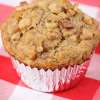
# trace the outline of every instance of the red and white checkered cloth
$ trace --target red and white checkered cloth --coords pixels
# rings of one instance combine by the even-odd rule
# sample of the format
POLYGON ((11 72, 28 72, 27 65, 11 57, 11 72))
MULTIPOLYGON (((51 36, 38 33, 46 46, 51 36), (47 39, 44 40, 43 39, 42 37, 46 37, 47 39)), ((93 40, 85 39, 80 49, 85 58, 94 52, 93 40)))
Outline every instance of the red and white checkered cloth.
MULTIPOLYGON (((95 52, 91 60, 90 67, 89 65, 88 70, 87 72, 84 80, 78 85, 72 89, 69 90, 64 92, 54 93, 43 93, 35 91, 29 88, 21 81, 16 72, 13 68, 13 66, 10 59, 8 55, 3 51, 2 46, 1 39, 0 42, 0 100, 100 100, 100 45, 97 47, 95 52)), ((100 0, 77 0, 80 4, 79 6, 84 12, 97 19, 100 21, 100 0)), ((14 11, 14 6, 18 4, 20 0, 0 0, 0 23, 2 23, 10 13, 14 11)), ((74 1, 76 0, 72 0, 74 1)))

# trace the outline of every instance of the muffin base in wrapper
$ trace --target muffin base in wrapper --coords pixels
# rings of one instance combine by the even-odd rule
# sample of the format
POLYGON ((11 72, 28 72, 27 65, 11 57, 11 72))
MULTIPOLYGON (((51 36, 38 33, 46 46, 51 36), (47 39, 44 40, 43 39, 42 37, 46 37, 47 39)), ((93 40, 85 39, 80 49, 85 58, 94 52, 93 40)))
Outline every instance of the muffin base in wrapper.
POLYGON ((68 68, 64 68, 64 66, 61 70, 57 69, 53 71, 49 69, 46 71, 43 69, 38 70, 37 68, 32 68, 28 66, 26 66, 22 63, 21 63, 13 58, 12 57, 12 61, 15 67, 15 68, 19 74, 21 78, 22 81, 28 86, 33 89, 44 92, 54 92, 66 90, 71 88, 80 82, 80 81, 84 76, 86 72, 87 68, 89 64, 89 60, 85 61, 84 63, 80 65, 68 66, 68 68))

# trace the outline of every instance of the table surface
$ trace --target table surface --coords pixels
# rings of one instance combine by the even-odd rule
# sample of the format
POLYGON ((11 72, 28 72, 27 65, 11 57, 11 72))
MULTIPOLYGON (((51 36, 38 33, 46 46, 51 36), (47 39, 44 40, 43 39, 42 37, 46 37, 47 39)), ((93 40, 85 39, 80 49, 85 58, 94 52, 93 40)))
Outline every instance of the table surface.
MULTIPOLYGON (((3 47, 1 40, 1 35, 0 37, 0 100, 28 100, 26 99, 33 100, 69 100, 100 100, 100 45, 98 45, 93 56, 92 56, 90 64, 88 68, 88 70, 83 81, 78 85, 72 89, 67 91, 56 93, 44 93, 36 91, 33 90, 29 88, 21 81, 16 72, 13 68, 13 66, 11 62, 10 58, 8 54, 4 52, 3 47)), ((100 21, 100 0, 77 0, 78 3, 80 3, 79 5, 80 9, 89 15, 95 18, 100 21)), ((0 24, 2 24, 10 13, 14 11, 14 6, 18 5, 21 0, 0 0, 0 24)), ((72 1, 76 1, 76 0, 74 0, 72 1)))

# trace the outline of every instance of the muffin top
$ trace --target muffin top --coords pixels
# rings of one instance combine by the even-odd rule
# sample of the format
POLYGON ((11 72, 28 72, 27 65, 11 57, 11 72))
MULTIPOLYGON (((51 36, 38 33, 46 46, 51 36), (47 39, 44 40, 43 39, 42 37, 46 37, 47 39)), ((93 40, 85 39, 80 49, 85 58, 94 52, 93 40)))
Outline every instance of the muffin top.
POLYGON ((6 21, 2 26, 1 30, 2 32, 2 37, 5 49, 13 56, 18 60, 26 65, 33 67, 31 68, 36 67, 40 69, 42 68, 45 69, 49 69, 53 70, 57 68, 59 69, 63 67, 67 67, 70 65, 74 65, 81 64, 90 57, 91 54, 95 48, 95 46, 99 43, 100 39, 100 30, 99 32, 98 27, 99 23, 96 20, 85 14, 81 11, 74 5, 72 5, 69 1, 63 0, 37 0, 37 2, 29 4, 25 3, 16 8, 16 10, 6 21))

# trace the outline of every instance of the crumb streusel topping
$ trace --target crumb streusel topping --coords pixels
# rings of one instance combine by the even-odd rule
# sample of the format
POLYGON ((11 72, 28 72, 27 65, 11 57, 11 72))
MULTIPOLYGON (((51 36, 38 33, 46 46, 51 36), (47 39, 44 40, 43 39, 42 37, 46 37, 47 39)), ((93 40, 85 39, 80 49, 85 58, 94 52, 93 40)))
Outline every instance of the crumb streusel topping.
POLYGON ((3 42, 6 49, 9 53, 21 62, 32 67, 36 67, 40 68, 49 69, 61 68, 64 65, 66 68, 68 64, 69 65, 82 64, 85 60, 89 58, 93 50, 97 44, 100 40, 100 31, 96 29, 98 28, 98 22, 94 19, 85 14, 81 11, 74 5, 73 5, 67 1, 63 0, 37 0, 39 1, 34 4, 23 4, 20 6, 16 8, 16 10, 8 19, 4 24, 2 28, 2 32, 3 42))

